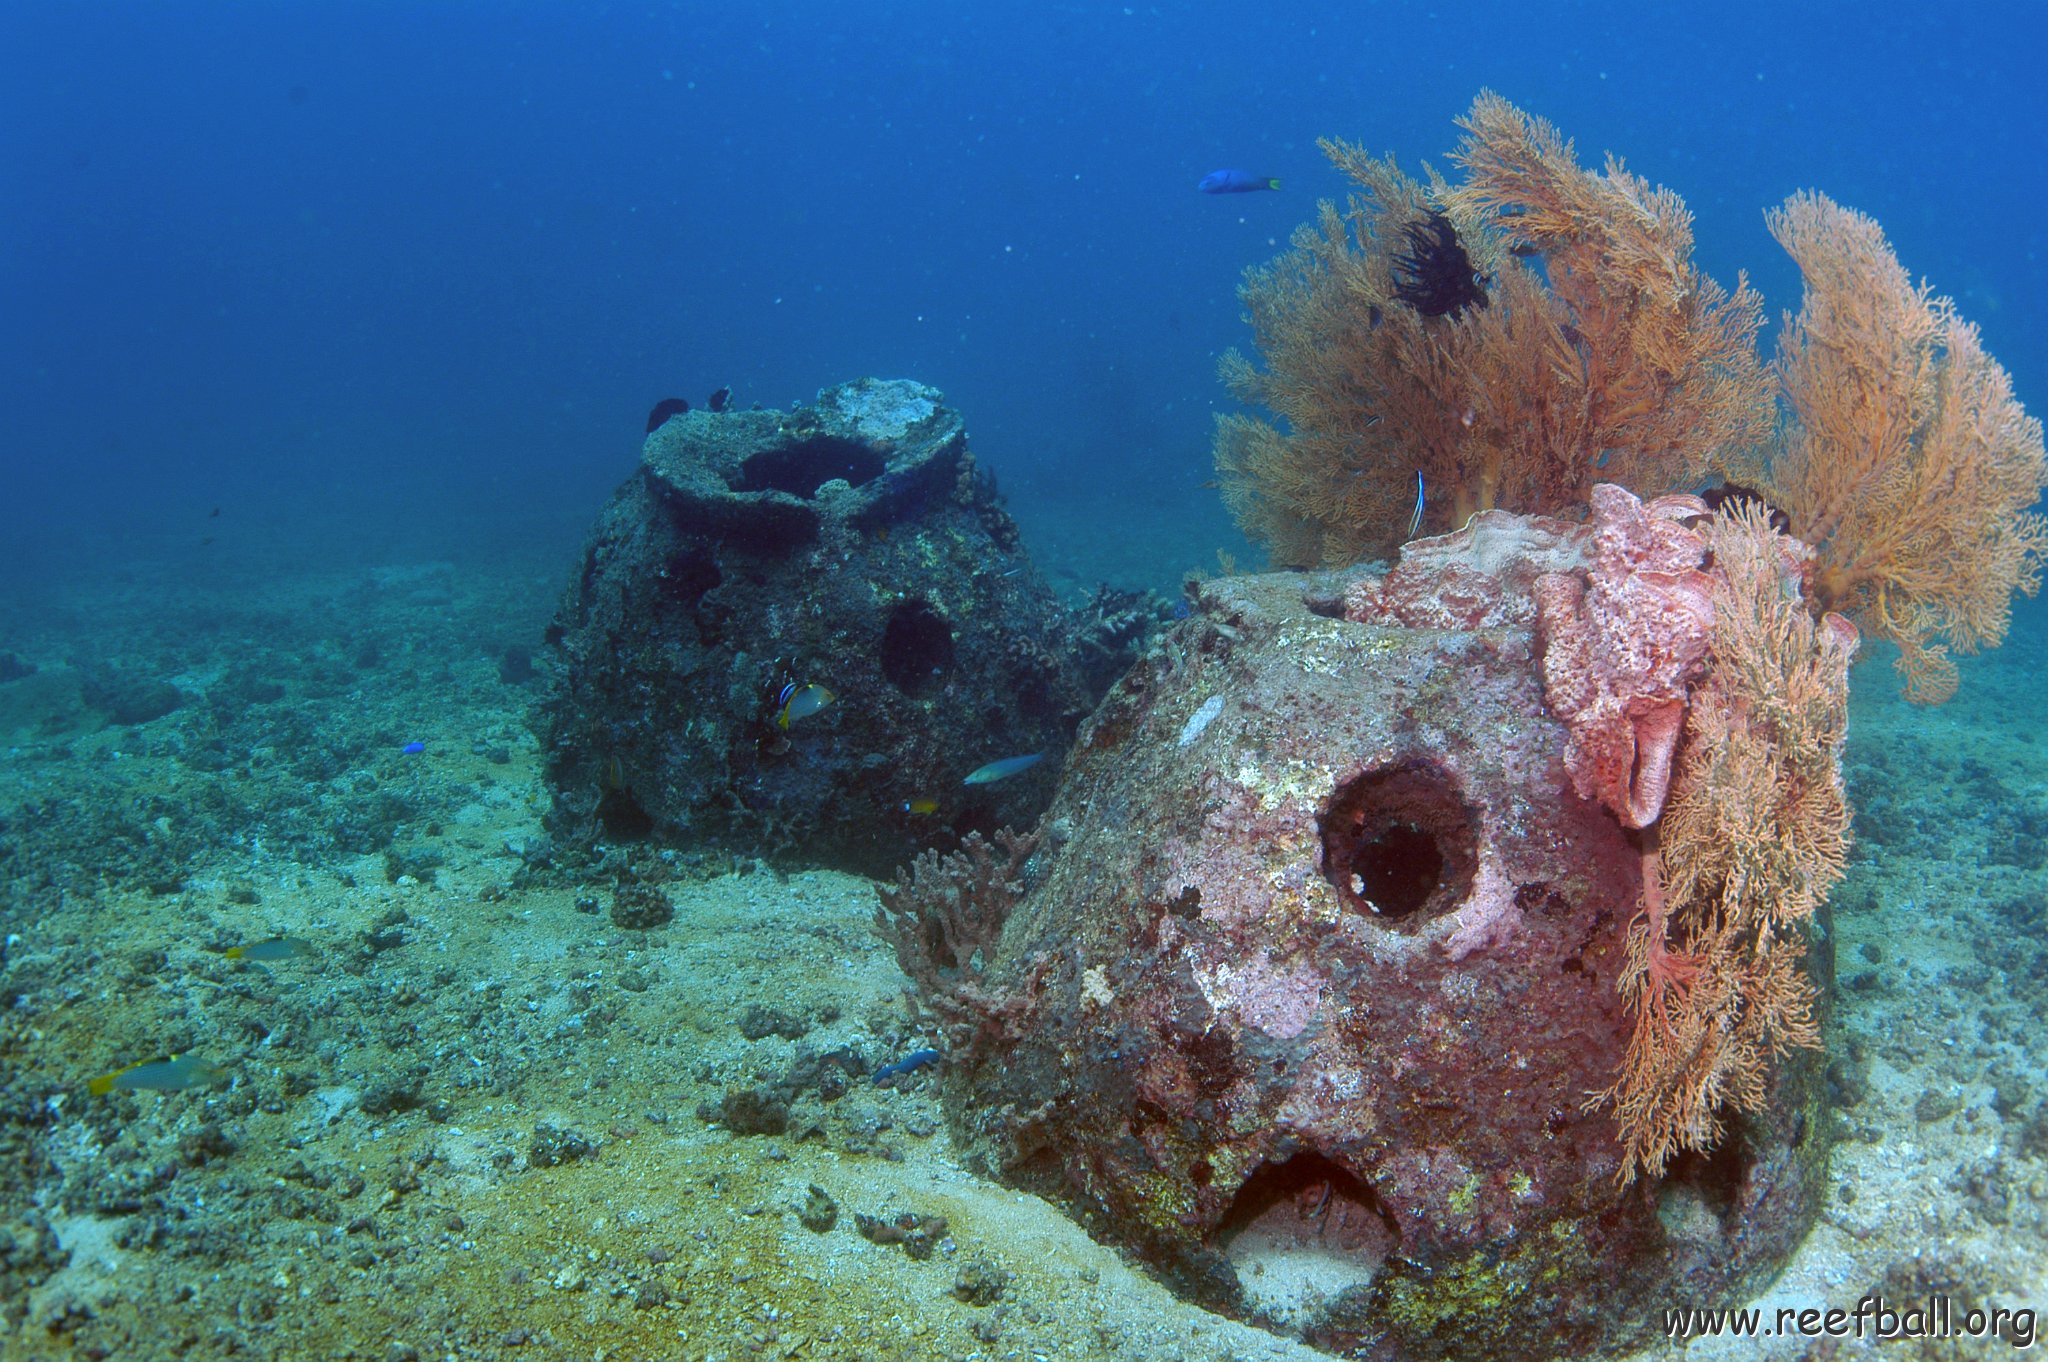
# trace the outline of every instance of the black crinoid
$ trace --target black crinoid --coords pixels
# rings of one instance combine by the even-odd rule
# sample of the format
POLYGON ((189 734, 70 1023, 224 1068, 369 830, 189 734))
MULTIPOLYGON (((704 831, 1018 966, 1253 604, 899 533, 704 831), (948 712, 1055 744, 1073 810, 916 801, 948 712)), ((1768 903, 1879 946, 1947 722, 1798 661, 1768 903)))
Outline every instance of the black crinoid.
POLYGON ((1488 298, 1484 285, 1449 219, 1441 213, 1431 213, 1427 219, 1407 225, 1403 233, 1410 251, 1394 261, 1394 297, 1428 317, 1456 316, 1468 306, 1487 307, 1488 298))

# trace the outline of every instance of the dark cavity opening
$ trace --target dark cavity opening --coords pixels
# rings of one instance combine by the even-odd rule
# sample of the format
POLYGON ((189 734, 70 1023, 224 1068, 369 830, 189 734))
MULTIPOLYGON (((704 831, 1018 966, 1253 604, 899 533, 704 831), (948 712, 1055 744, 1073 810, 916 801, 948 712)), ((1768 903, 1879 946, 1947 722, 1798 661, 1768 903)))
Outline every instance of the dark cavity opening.
POLYGON ((1331 1313, 1366 1297, 1373 1281, 1399 1242, 1398 1225, 1390 1210, 1362 1180, 1328 1158, 1312 1151, 1295 1155, 1281 1164, 1262 1164, 1238 1191, 1217 1232, 1216 1243, 1234 1270, 1255 1317, 1291 1332, 1304 1335, 1329 1322, 1331 1313))
POLYGON ((659 594, 665 602, 684 611, 694 611, 704 595, 721 584, 723 576, 715 561, 706 553, 686 550, 670 555, 660 572, 659 594))
POLYGON ((1727 1132, 1721 1142, 1705 1153, 1688 1149, 1674 1159, 1659 1194, 1660 1214, 1668 1215, 1687 1198, 1704 1206, 1723 1226, 1730 1226, 1740 1207, 1754 1197, 1744 1193, 1757 1165, 1752 1151, 1753 1137, 1749 1120, 1738 1112, 1723 1112, 1727 1132))
POLYGON ((1346 907, 1393 929, 1410 930, 1456 906, 1469 891, 1476 869, 1476 839, 1469 815, 1448 775, 1436 767, 1418 763, 1371 770, 1337 787, 1321 821, 1324 874, 1346 907))
POLYGON ((895 606, 885 624, 879 664, 886 679, 906 694, 919 695, 937 687, 956 661, 953 634, 945 619, 923 600, 911 600, 895 606))
POLYGON ((837 478, 853 486, 861 486, 885 472, 885 459, 870 447, 855 441, 829 436, 819 436, 794 444, 766 450, 746 459, 737 480, 732 483, 733 490, 741 493, 774 490, 805 498, 813 498, 822 485, 837 478))
POLYGON ((609 839, 620 841, 642 841, 652 834, 654 821, 630 790, 622 786, 607 788, 599 803, 596 812, 599 821, 609 839))
POLYGON ((1319 1153, 1305 1150, 1278 1164, 1263 1162, 1237 1192, 1217 1232, 1217 1243, 1226 1248, 1254 1227, 1285 1228, 1289 1233, 1322 1241, 1375 1242, 1389 1249, 1398 1237, 1396 1223, 1375 1192, 1355 1175, 1319 1153))

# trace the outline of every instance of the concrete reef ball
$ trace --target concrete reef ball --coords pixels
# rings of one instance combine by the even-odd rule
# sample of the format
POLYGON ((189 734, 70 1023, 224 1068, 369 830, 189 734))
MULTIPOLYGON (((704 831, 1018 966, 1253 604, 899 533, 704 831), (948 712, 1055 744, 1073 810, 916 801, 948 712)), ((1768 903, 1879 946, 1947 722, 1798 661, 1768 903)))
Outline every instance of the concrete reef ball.
MULTIPOLYGON (((1190 1298, 1352 1356, 1397 1361, 1595 1355, 1643 1338, 1665 1306, 1725 1303, 1775 1271, 1816 1214, 1827 1164, 1820 1054, 1805 1051, 1777 1064, 1765 1116, 1741 1121, 1713 1155, 1683 1157, 1666 1178, 1622 1186, 1612 1113, 1587 1101, 1612 1081, 1631 1023, 1614 986, 1639 886, 1638 851, 1607 809, 1572 793, 1562 762, 1566 731, 1546 710, 1531 625, 1530 579, 1569 556, 1573 526, 1491 515, 1458 580, 1485 620, 1437 628, 1385 627, 1342 619, 1344 579, 1282 574, 1215 580, 1191 588, 1194 612, 1119 683, 1080 734, 986 979, 1001 1043, 971 1047, 945 1078, 948 1112, 960 1139, 990 1171, 1066 1204, 1097 1236, 1130 1247, 1190 1298)), ((1816 942, 1808 959, 1824 981, 1832 957, 1816 942)))
POLYGON ((976 468, 961 418, 936 391, 913 382, 866 379, 833 387, 794 410, 692 411, 670 417, 647 437, 639 467, 605 507, 549 635, 564 661, 541 715, 553 800, 550 834, 571 846, 641 839, 887 875, 922 846, 1035 818, 1049 797, 1061 753, 1095 698, 1076 660, 1078 619, 1060 606, 1029 561, 988 476, 976 468), (1048 759, 1010 782, 967 788, 963 778, 988 761, 1037 751, 1048 759), (779 723, 786 698, 815 686, 792 719, 779 723))

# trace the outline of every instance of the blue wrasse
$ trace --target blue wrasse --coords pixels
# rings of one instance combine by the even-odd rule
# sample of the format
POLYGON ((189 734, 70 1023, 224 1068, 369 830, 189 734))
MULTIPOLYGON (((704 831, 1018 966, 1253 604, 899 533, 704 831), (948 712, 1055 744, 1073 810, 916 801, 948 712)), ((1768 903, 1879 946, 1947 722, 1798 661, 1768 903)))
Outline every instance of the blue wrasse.
POLYGON ((1416 471, 1416 496, 1407 531, 1407 539, 1414 539, 1422 527, 1426 505, 1424 479, 1421 470, 1416 471))
POLYGON ((1280 189, 1280 182, 1278 178, 1254 175, 1238 169, 1220 169, 1210 173, 1199 182, 1198 189, 1206 194, 1229 194, 1254 192, 1280 189))
POLYGON ((139 1061, 91 1080, 87 1090, 94 1095, 104 1095, 116 1090, 176 1091, 211 1085, 227 1077, 227 1071, 194 1055, 181 1054, 150 1061, 139 1061))
POLYGON ((873 1080, 878 1086, 888 1080, 940 1062, 944 1057, 943 1053, 934 1049, 920 1049, 877 1070, 873 1080))
POLYGON ((818 713, 833 702, 836 697, 825 687, 813 684, 799 688, 793 681, 785 686, 777 697, 780 708, 776 718, 777 725, 787 731, 793 722, 818 713))
POLYGON ((997 760, 984 765, 968 775, 963 783, 970 786, 997 782, 1015 775, 1031 767, 1043 759, 1044 753, 1036 753, 997 760))

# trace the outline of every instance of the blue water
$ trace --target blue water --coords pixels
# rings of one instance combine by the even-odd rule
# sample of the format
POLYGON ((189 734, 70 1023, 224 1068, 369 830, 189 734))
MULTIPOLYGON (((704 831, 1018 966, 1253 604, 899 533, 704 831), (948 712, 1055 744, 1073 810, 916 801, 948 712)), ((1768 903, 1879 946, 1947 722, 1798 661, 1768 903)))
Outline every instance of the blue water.
POLYGON ((0 7, 0 580, 32 592, 130 554, 195 566, 282 553, 349 560, 516 552, 565 562, 605 494, 632 466, 649 405, 731 384, 740 402, 782 405, 857 374, 917 377, 948 392, 1043 554, 1075 558, 1140 505, 1178 548, 1159 578, 1243 548, 1207 488, 1216 355, 1244 339, 1234 288, 1339 181, 1313 147, 1327 133, 1442 165, 1459 114, 1483 85, 1560 124, 1589 160, 1608 147, 1685 196, 1698 217, 1699 257, 1723 281, 1747 268, 1776 311, 1797 304, 1796 275, 1764 231, 1762 210, 1807 185, 1878 216, 1907 266, 1957 298, 2037 408, 2048 399, 2048 278, 2041 255, 2048 163, 2032 145, 2048 111, 2038 70, 2048 26, 2037 5, 1721 5, 1645 18, 1633 4, 1252 6, 1245 4, 122 4, 0 7), (1215 198, 1193 191, 1202 174, 1227 165, 1283 178, 1282 193, 1215 198))

